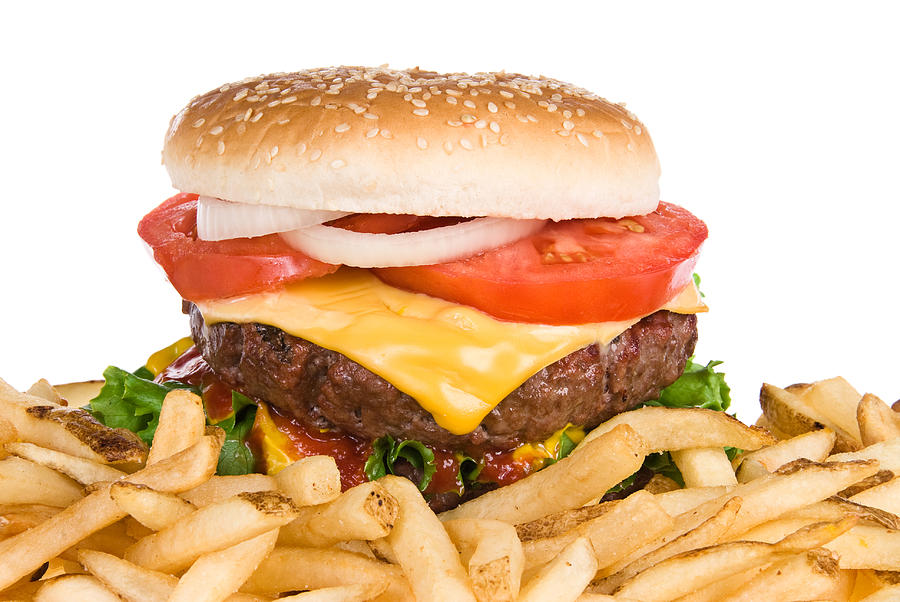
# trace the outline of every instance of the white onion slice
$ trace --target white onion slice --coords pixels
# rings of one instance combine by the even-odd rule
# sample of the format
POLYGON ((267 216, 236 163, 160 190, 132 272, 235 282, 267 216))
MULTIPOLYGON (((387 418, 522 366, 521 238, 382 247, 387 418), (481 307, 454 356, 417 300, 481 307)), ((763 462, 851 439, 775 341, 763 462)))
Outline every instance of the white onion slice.
POLYGON ((408 233, 386 234, 359 233, 335 227, 317 225, 280 234, 292 247, 322 262, 367 268, 424 265, 447 262, 474 255, 482 251, 510 243, 536 232, 543 226, 545 220, 521 220, 505 218, 485 217, 453 225, 408 233))
POLYGON ((319 210, 307 210, 267 205, 254 205, 226 201, 206 196, 200 196, 198 200, 197 225, 198 236, 201 240, 212 241, 260 236, 293 230, 323 223, 348 214, 344 212, 319 210))

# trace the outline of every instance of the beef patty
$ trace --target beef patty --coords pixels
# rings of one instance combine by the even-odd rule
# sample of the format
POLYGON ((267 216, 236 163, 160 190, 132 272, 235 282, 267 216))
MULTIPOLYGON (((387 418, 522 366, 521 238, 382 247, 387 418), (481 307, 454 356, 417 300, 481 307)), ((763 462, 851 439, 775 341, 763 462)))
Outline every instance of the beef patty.
POLYGON ((189 305, 192 336, 206 361, 227 384, 247 395, 267 402, 311 428, 338 430, 371 440, 386 434, 402 439, 414 439, 436 448, 462 450, 473 455, 487 451, 512 449, 521 443, 540 441, 570 423, 591 428, 619 413, 658 397, 660 390, 679 378, 697 340, 696 316, 659 311, 639 321, 607 345, 593 344, 574 352, 534 374, 493 409, 473 432, 457 436, 438 426, 430 414, 413 399, 377 375, 343 355, 267 325, 255 323, 221 323, 206 325, 197 307, 189 305))

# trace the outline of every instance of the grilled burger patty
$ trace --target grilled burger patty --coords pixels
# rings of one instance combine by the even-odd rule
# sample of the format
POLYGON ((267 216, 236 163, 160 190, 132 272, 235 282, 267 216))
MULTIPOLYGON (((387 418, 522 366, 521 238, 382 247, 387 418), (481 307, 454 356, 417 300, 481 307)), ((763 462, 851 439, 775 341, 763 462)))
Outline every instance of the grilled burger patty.
POLYGON ((221 323, 206 325, 197 307, 189 305, 192 336, 206 361, 225 382, 246 395, 264 400, 312 429, 336 429, 363 438, 374 439, 386 434, 401 439, 414 439, 436 448, 462 450, 473 455, 487 451, 511 449, 522 443, 540 441, 569 424, 592 427, 619 413, 658 397, 660 390, 675 381, 683 371, 687 358, 692 355, 697 338, 696 316, 659 311, 642 319, 606 346, 593 344, 574 352, 537 372, 511 393, 470 433, 457 436, 439 427, 431 416, 413 399, 377 375, 343 355, 286 333, 276 327, 255 323, 221 323))

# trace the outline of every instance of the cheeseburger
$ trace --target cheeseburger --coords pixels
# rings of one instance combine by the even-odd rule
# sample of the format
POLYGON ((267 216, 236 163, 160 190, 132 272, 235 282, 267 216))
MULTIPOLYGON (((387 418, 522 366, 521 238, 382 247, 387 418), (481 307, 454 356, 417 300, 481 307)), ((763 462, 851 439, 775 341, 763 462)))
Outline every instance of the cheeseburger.
POLYGON ((645 126, 624 108, 565 82, 508 73, 444 74, 416 69, 343 67, 260 76, 224 86, 193 99, 171 122, 162 156, 178 193, 143 218, 138 230, 184 301, 194 346, 155 376, 158 382, 181 379, 202 389, 211 420, 216 421, 216 392, 237 392, 259 405, 247 440, 260 470, 273 472, 299 457, 322 452, 336 457, 345 488, 391 471, 414 479, 436 510, 512 481, 563 457, 587 430, 618 413, 654 400, 681 375, 697 341, 696 313, 705 310, 691 276, 707 227, 687 210, 659 199, 657 156, 645 126))

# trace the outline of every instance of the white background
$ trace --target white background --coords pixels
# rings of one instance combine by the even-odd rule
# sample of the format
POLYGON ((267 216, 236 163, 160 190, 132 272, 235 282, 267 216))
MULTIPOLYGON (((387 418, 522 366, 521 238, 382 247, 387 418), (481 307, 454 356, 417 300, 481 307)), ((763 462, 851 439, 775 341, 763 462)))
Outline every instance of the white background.
POLYGON ((204 4, 154 2, 139 10, 131 3, 17 3, 5 6, 0 31, 0 162, 3 196, 0 230, 0 376, 22 389, 41 376, 57 383, 98 377, 108 363, 135 368, 152 352, 188 332, 179 301, 134 232, 139 218, 172 193, 159 154, 168 119, 194 95, 249 74, 342 64, 420 65, 433 70, 504 70, 547 75, 573 82, 626 105, 645 123, 656 144, 663 169, 663 198, 686 206, 708 223, 711 233, 698 267, 712 312, 701 317, 699 359, 724 359, 739 415, 749 421, 758 416, 757 392, 763 380, 781 385, 839 375, 891 402, 900 397, 897 241, 900 120, 898 15, 889 3, 846 3, 841 10, 826 3, 751 3, 745 11, 733 3, 505 3, 500 2, 336 3, 220 3, 204 4))

